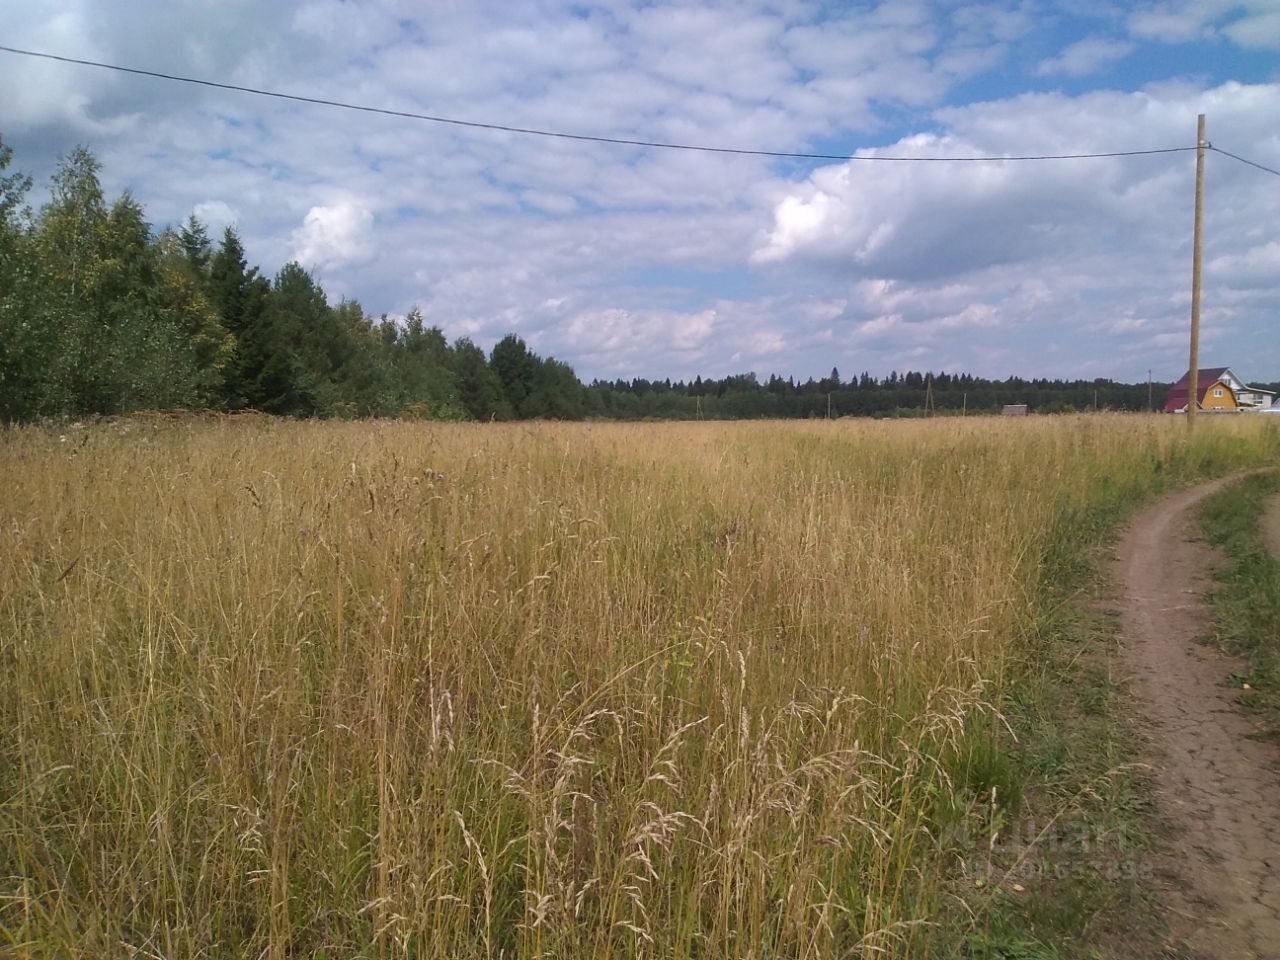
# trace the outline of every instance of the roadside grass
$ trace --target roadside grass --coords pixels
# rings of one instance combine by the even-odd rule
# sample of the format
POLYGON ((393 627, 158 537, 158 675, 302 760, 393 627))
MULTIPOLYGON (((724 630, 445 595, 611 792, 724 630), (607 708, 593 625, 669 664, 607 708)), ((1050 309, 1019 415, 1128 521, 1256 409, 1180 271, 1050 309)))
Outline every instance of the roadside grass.
POLYGON ((1125 509, 1169 485, 1275 460, 1277 433, 1240 417, 1190 435, 1171 419, 1102 415, 1005 422, 585 425, 465 425, 203 420, 0 430, 0 740, 0 948, 20 956, 363 957, 980 957, 1010 960, 1105 956, 1110 917, 1137 916, 1125 884, 1143 802, 1110 676, 1110 634, 1088 613, 1093 552, 1125 509))
POLYGON ((1205 502, 1200 513, 1201 528, 1210 543, 1221 550, 1225 565, 1213 572, 1216 585, 1210 594, 1213 626, 1209 639, 1227 652, 1246 660, 1244 671, 1223 680, 1244 691, 1239 702, 1259 712, 1270 737, 1280 737, 1280 558, 1268 551, 1259 524, 1268 500, 1280 491, 1280 473, 1268 472, 1253 475, 1220 491, 1205 502))
POLYGON ((987 833, 971 838, 961 872, 964 915, 974 916, 960 955, 985 960, 1093 960, 1158 956, 1161 930, 1158 905, 1150 894, 1148 855, 1154 841, 1151 817, 1152 783, 1138 758, 1138 743, 1124 682, 1116 620, 1108 609, 1102 566, 1107 548, 1127 513, 1171 482, 1157 470, 1147 481, 1100 505, 1063 511, 1045 552, 1033 630, 1013 673, 1002 709, 1009 726, 1002 739, 1009 779, 1021 787, 1001 816, 988 819, 987 833))

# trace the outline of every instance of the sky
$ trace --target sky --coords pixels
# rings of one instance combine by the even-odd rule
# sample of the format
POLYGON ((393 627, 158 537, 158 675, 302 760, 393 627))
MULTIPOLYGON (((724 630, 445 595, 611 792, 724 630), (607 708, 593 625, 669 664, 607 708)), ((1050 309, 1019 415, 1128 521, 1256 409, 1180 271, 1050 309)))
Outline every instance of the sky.
MULTIPOLYGON (((573 366, 582 379, 707 377, 751 371, 802 378, 911 370, 1030 376, 1176 380, 1186 370, 1190 313, 1195 153, 1034 162, 888 162, 867 157, 993 157, 1194 147, 1198 112, 1214 147, 1280 169, 1280 0, 1097 0, 628 2, 445 0, 134 2, 7 0, 0 8, 0 45, 387 109, 594 136, 852 158, 800 160, 578 142, 353 112, 0 54, 0 136, 43 191, 59 157, 84 143, 100 158, 109 197, 132 190, 157 228, 197 214, 217 237, 230 224, 268 276, 293 259, 312 271, 332 299, 356 299, 368 314, 401 317, 415 305, 451 338, 467 336, 487 349, 508 332, 573 366)), ((1210 150, 1206 160, 1202 366, 1229 366, 1245 380, 1280 382, 1280 179, 1210 150)))

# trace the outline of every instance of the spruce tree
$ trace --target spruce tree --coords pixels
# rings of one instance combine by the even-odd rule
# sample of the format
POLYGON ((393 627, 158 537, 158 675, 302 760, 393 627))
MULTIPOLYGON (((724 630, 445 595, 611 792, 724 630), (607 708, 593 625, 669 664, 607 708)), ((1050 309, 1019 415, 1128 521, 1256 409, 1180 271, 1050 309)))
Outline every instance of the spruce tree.
POLYGON ((194 273, 198 276, 204 278, 208 276, 213 254, 212 245, 205 225, 192 212, 178 232, 178 238, 182 253, 194 273))
POLYGON ((252 386, 259 378, 266 363, 265 351, 269 339, 261 328, 269 287, 256 268, 248 268, 243 245, 236 230, 230 226, 225 228, 219 248, 211 257, 208 283, 209 297, 223 327, 235 340, 234 354, 225 366, 226 373, 221 393, 221 404, 233 410, 253 405, 252 386))

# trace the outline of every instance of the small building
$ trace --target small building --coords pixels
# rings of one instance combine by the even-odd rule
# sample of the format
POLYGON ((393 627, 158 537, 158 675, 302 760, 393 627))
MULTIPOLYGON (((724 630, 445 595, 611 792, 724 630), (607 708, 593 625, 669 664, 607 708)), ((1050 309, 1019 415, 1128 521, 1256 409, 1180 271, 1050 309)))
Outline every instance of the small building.
MULTIPOLYGON (((1269 408, 1274 404, 1275 396, 1273 392, 1246 385, 1227 368, 1206 368, 1197 370, 1197 409, 1212 412, 1251 412, 1269 408)), ((1164 413, 1185 413, 1188 403, 1190 370, 1171 389, 1163 409, 1164 413)))
POLYGON ((1001 416, 1028 416, 1028 404, 1007 404, 1002 406, 1001 416))
POLYGON ((1269 410, 1275 407, 1276 392, 1253 386, 1249 386, 1237 393, 1237 401, 1242 409, 1254 410, 1256 411, 1269 410))

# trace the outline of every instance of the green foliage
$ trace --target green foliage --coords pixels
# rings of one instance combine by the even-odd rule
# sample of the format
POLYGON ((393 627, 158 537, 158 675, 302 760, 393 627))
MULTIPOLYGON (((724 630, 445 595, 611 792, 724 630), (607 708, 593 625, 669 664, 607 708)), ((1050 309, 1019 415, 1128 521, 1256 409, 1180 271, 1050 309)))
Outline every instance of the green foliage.
POLYGON ((496 344, 490 358, 490 363, 501 385, 505 399, 517 416, 524 418, 581 419, 586 411, 584 390, 570 366, 553 358, 543 359, 531 352, 520 337, 510 333, 496 344))
POLYGON ((1038 941, 1028 941, 1014 934, 995 933, 973 934, 969 941, 967 955, 975 960, 1059 960, 1059 953, 1054 949, 1038 941))
POLYGON ((484 352, 469 339, 464 337, 457 340, 453 346, 452 365, 457 384, 459 401, 471 419, 483 421, 512 419, 514 413, 504 394, 502 383, 486 360, 484 352))
POLYGON ((178 236, 183 256, 195 274, 202 277, 208 274, 212 259, 212 247, 206 226, 193 214, 189 215, 187 220, 179 231, 178 236))
POLYGON ((194 367, 191 386, 197 404, 206 407, 220 407, 225 397, 225 385, 235 359, 237 341, 224 326, 207 293, 207 279, 194 270, 189 258, 172 233, 166 233, 159 240, 155 284, 157 308, 171 328, 182 332, 185 349, 189 351, 194 367))
POLYGON ((514 334, 508 334, 493 347, 489 361, 501 385, 506 401, 517 414, 523 416, 526 402, 533 390, 537 373, 537 362, 528 350, 523 339, 514 334))
POLYGON ((219 248, 211 257, 208 281, 209 296, 222 324, 235 337, 236 349, 224 379, 223 401, 227 408, 235 410, 251 405, 251 395, 268 362, 265 352, 267 348, 265 333, 260 329, 270 285, 260 277, 256 268, 248 268, 242 243, 234 228, 226 227, 219 248))
POLYGON ((31 177, 19 172, 4 174, 12 162, 13 152, 0 138, 0 230, 7 231, 18 228, 20 221, 26 218, 25 198, 32 185, 31 177))
POLYGON ((535 358, 533 387, 526 399, 521 412, 523 416, 567 420, 581 419, 585 412, 584 391, 570 366, 551 357, 540 361, 535 358))
POLYGON ((406 317, 404 332, 395 343, 392 356, 401 395, 401 406, 412 409, 420 415, 436 419, 462 419, 467 415, 458 393, 457 377, 453 368, 452 353, 441 329, 435 326, 427 327, 419 309, 415 306, 406 317))
POLYGON ((43 384, 38 374, 40 359, 50 351, 43 344, 44 336, 32 318, 32 299, 36 288, 28 211, 24 202, 32 184, 30 178, 20 173, 5 174, 12 161, 13 151, 0 140, 0 419, 14 419, 34 415, 39 409, 43 384))
POLYGON ((108 206, 99 181, 99 163, 83 146, 62 161, 53 179, 50 201, 29 226, 6 217, 4 235, 6 284, 0 294, 0 338, 4 343, 0 364, 0 414, 11 420, 40 415, 76 415, 191 406, 206 402, 228 349, 226 339, 199 290, 184 285, 167 266, 163 238, 154 238, 141 206, 128 192, 108 206))

